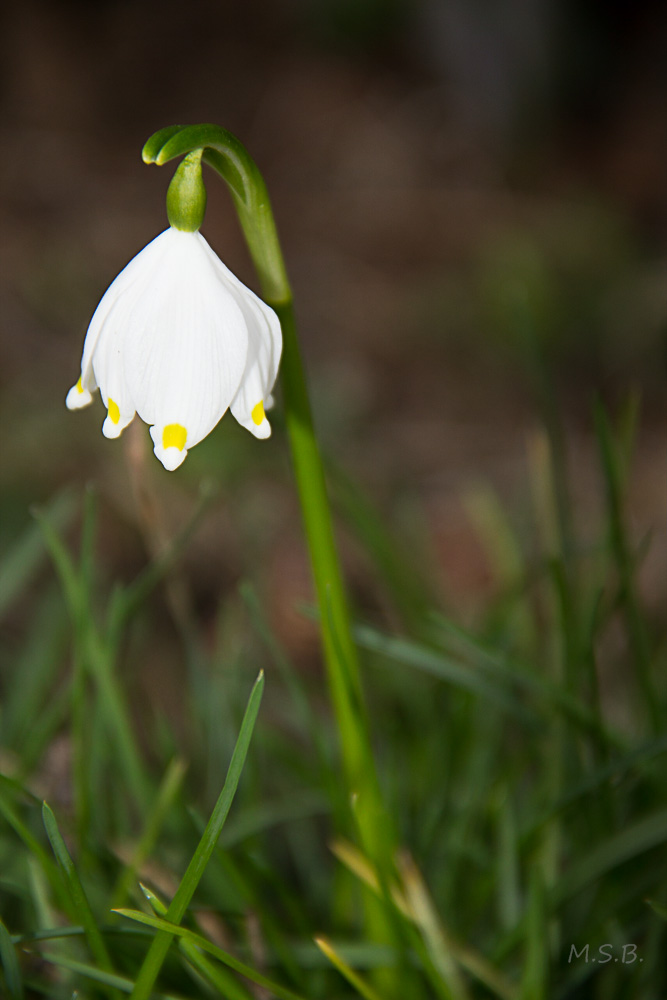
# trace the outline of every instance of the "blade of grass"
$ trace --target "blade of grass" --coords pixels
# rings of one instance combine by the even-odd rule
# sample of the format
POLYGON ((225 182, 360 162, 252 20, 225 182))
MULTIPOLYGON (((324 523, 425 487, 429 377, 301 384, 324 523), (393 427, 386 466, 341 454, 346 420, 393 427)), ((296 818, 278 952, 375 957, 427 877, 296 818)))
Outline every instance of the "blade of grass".
POLYGON ((273 660, 291 697, 295 713, 304 732, 309 734, 319 759, 323 775, 329 775, 332 769, 328 764, 328 757, 322 736, 321 726, 312 709, 312 705, 302 682, 284 650, 277 640, 270 628, 253 587, 247 582, 243 582, 238 588, 255 628, 273 660))
MULTIPOLYGON (((60 832, 54 814, 45 801, 42 810, 45 829, 58 864, 64 876, 76 918, 84 929, 86 939, 92 956, 104 972, 112 973, 113 969, 110 957, 87 898, 86 894, 70 855, 60 832)), ((116 997, 115 991, 111 991, 110 996, 116 997)))
MULTIPOLYGON (((595 712, 590 711, 576 699, 572 697, 557 684, 538 674, 528 664, 518 663, 486 642, 455 623, 436 613, 431 616, 439 628, 459 642, 470 654, 476 657, 475 664, 499 682, 515 685, 539 696, 545 702, 545 706, 550 712, 554 710, 558 711, 570 720, 576 722, 582 727, 592 731, 605 741, 614 744, 619 744, 620 740, 612 733, 607 731, 595 712)), ((440 655, 433 651, 429 651, 433 655, 440 655)))
MULTIPOLYGON (((253 995, 229 972, 225 968, 221 969, 208 959, 190 941, 181 940, 178 946, 190 964, 196 971, 213 985, 226 1000, 253 1000, 253 995)), ((157 917, 165 917, 168 909, 155 894, 145 886, 141 885, 142 892, 157 917)))
MULTIPOLYGON (((140 809, 148 799, 148 785, 137 749, 123 696, 113 669, 114 650, 111 644, 100 636, 95 626, 93 611, 90 602, 92 581, 81 576, 59 534, 44 512, 37 510, 33 512, 42 532, 62 585, 74 633, 74 650, 75 682, 73 686, 73 704, 78 736, 74 743, 79 762, 75 766, 77 793, 81 800, 79 808, 80 816, 79 827, 84 828, 89 810, 87 800, 88 791, 87 754, 81 747, 86 718, 85 707, 82 703, 85 678, 89 670, 97 685, 99 702, 103 712, 107 728, 118 749, 118 758, 123 767, 126 780, 140 809)), ((88 518, 92 517, 93 509, 91 504, 87 510, 88 518)), ((84 560, 84 569, 90 560, 84 560)))
MULTIPOLYGON (((23 590, 44 559, 46 554, 42 532, 38 526, 33 525, 24 532, 9 551, 4 553, 0 566, 0 618, 13 601, 23 590)), ((63 527, 71 520, 75 505, 75 498, 68 492, 62 492, 48 506, 45 512, 51 522, 59 527, 63 527)))
POLYGON ((382 655, 393 661, 407 665, 427 673, 464 690, 490 700, 527 725, 539 726, 539 716, 525 706, 499 683, 504 678, 490 679, 473 668, 446 655, 401 638, 385 635, 368 626, 357 626, 354 631, 355 639, 361 647, 382 655))
POLYGON ((547 1000, 546 985, 548 981, 549 958, 548 935, 548 920, 544 886, 539 866, 535 864, 531 871, 527 915, 525 960, 519 996, 519 1000, 547 1000))
MULTIPOLYGON (((502 1000, 516 1000, 516 990, 512 983, 494 966, 473 949, 449 939, 449 948, 461 967, 502 1000)), ((379 894, 381 890, 379 880, 373 866, 355 846, 340 837, 330 845, 333 854, 353 873, 374 891, 379 894)), ((414 920, 414 914, 406 897, 404 888, 394 883, 389 886, 390 897, 397 910, 410 920, 414 920)))
POLYGON ((23 982, 19 963, 15 947, 4 923, 0 919, 0 961, 3 970, 5 986, 8 992, 8 1000, 23 1000, 24 995, 23 982))
MULTIPOLYGON (((264 675, 261 671, 252 689, 223 787, 203 835, 169 907, 166 913, 173 926, 182 920, 214 849, 232 803, 245 761, 261 700, 264 684, 264 675)), ((173 932, 162 930, 155 938, 140 969, 132 994, 133 1000, 148 1000, 172 940, 173 932)))
POLYGON ((110 606, 107 626, 110 639, 114 642, 124 625, 142 605, 150 594, 169 572, 179 558, 215 495, 215 486, 209 481, 204 481, 201 486, 198 501, 191 516, 183 528, 174 538, 165 550, 142 571, 132 583, 122 589, 116 591, 110 606))
POLYGON ((553 905, 560 906, 587 886, 601 878, 609 871, 651 849, 667 842, 667 808, 663 808, 639 820, 598 844, 586 855, 582 857, 565 872, 553 892, 553 905))
MULTIPOLYGON (((579 893, 625 862, 633 859, 667 841, 667 808, 657 811, 627 827, 598 844, 586 855, 581 856, 562 876, 547 895, 548 911, 553 913, 579 893)), ((526 932, 526 916, 500 941, 495 950, 494 959, 499 962, 521 942, 526 932)))
MULTIPOLYGON (((412 560, 399 546, 396 535, 387 529, 378 511, 356 483, 329 459, 327 465, 336 505, 340 507, 347 522, 365 547, 377 567, 379 582, 389 590, 392 599, 404 623, 412 632, 419 631, 423 624, 426 610, 432 602, 431 590, 424 573, 420 573, 417 567, 425 565, 426 559, 412 560)), ((424 554, 428 551, 426 543, 424 554)))
POLYGON ((144 831, 135 848, 131 858, 120 875, 111 896, 110 908, 115 909, 123 903, 137 874, 150 854, 156 842, 166 816, 181 786, 186 770, 185 762, 175 757, 168 766, 157 793, 153 807, 148 817, 144 831))
POLYGON ((407 853, 402 853, 398 862, 404 892, 410 915, 421 935, 425 944, 439 982, 433 982, 440 995, 451 1000, 469 1000, 470 995, 459 969, 457 961, 452 949, 449 936, 436 912, 420 872, 407 853))
POLYGON ((36 609, 32 611, 31 629, 13 667, 13 683, 5 690, 2 717, 2 741, 4 746, 18 749, 19 743, 25 742, 25 733, 30 730, 32 744, 33 736, 32 728, 47 704, 50 689, 53 685, 67 647, 68 637, 67 623, 63 616, 62 598, 55 584, 46 593, 36 609))
POLYGON ((519 885, 519 858, 520 854, 515 812, 507 790, 499 802, 497 824, 498 833, 497 862, 497 883, 499 924, 506 930, 514 927, 519 919, 521 910, 521 901, 519 885))
MULTIPOLYGON (((40 952, 40 958, 55 966, 69 970, 107 987, 115 992, 120 991, 129 995, 133 986, 132 981, 116 974, 101 970, 90 965, 55 954, 40 952)), ((186 1000, 181 995, 156 993, 154 996, 155 1000, 186 1000)))
POLYGON ((610 422, 601 402, 597 400, 594 407, 594 417, 605 485, 609 523, 609 542, 616 564, 620 584, 622 605, 625 615, 628 635, 635 662, 637 677, 646 715, 656 735, 662 728, 662 713, 655 689, 651 669, 651 649, 644 618, 640 610, 635 581, 635 567, 625 526, 623 511, 623 471, 614 442, 610 422))
POLYGON ((315 937, 314 940, 316 945, 360 996, 364 997, 367 1000, 382 1000, 380 995, 365 979, 352 969, 336 951, 329 941, 322 937, 315 937))
POLYGON ((0 782, 0 813, 30 851, 38 861, 41 869, 47 878, 58 900, 64 907, 66 911, 70 909, 68 902, 63 891, 63 886, 58 869, 42 846, 13 808, 3 788, 4 783, 0 782))
POLYGON ((127 918, 154 928, 171 939, 177 937, 208 953, 246 978, 250 981, 272 993, 281 1000, 304 1000, 303 996, 279 984, 272 981, 197 933, 157 917, 153 917, 136 910, 121 909, 114 911, 127 918))

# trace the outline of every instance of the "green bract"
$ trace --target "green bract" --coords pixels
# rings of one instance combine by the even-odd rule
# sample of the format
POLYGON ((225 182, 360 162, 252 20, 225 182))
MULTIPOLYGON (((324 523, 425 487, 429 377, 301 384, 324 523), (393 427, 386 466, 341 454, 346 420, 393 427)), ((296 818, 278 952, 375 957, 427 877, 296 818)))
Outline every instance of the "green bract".
POLYGON ((201 160, 204 149, 200 148, 192 151, 182 160, 169 185, 166 202, 167 213, 170 225, 176 229, 187 232, 198 231, 203 221, 207 200, 206 188, 203 182, 201 160))

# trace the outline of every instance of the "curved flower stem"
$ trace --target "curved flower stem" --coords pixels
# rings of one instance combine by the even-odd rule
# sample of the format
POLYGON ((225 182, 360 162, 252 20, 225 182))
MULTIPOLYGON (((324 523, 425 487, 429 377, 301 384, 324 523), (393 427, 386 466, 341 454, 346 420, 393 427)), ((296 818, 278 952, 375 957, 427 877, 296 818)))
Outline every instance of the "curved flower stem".
POLYGON ((281 369, 285 418, 321 616, 325 659, 331 695, 338 728, 347 789, 355 806, 355 813, 365 851, 378 863, 391 857, 394 845, 383 809, 364 708, 357 651, 352 638, 351 625, 334 534, 322 460, 314 429, 308 391, 298 342, 291 290, 266 187, 258 168, 240 141, 227 131, 215 125, 172 126, 156 133, 147 141, 142 154, 145 162, 160 164, 203 148, 202 160, 216 170, 229 187, 258 276, 265 301, 274 308, 281 321, 284 342, 281 369))

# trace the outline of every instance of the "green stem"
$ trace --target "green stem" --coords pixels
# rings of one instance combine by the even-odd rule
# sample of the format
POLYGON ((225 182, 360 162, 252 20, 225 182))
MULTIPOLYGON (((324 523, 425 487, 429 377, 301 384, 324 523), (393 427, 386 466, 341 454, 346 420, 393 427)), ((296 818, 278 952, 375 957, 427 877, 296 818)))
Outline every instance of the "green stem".
POLYGON ((143 151, 143 160, 161 165, 174 158, 203 147, 203 161, 216 170, 228 186, 259 278, 264 299, 279 314, 283 335, 281 374, 286 424, 321 618, 325 661, 348 791, 356 799, 356 815, 365 849, 379 862, 378 854, 388 855, 389 840, 364 711, 358 656, 352 637, 351 623, 334 535, 323 464, 314 428, 307 385, 298 342, 291 291, 265 183, 257 167, 239 140, 216 125, 165 128, 148 139, 143 151))

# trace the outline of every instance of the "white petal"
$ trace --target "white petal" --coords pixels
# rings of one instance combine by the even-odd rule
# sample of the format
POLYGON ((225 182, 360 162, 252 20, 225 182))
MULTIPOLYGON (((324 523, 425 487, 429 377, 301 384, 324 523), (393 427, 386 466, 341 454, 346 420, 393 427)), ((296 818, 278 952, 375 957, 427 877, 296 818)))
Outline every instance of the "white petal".
MULTIPOLYGON (((150 428, 150 433, 154 443, 154 452, 167 471, 173 471, 181 465, 187 455, 187 449, 186 445, 187 434, 183 434, 182 439, 183 443, 171 443, 174 439, 174 434, 169 435, 169 427, 155 425, 150 428)), ((186 429, 178 425, 171 425, 171 429, 179 428, 182 432, 186 429)))
POLYGON ((276 379, 282 348, 282 334, 279 320, 276 313, 238 279, 221 261, 201 236, 200 238, 210 258, 213 262, 221 281, 230 289, 243 313, 248 327, 249 345, 245 372, 230 408, 237 421, 259 438, 267 438, 272 432, 264 412, 274 404, 271 392, 276 379))
POLYGON ((159 273, 154 275, 149 295, 143 297, 133 310, 124 339, 122 354, 126 382, 130 397, 142 419, 158 428, 174 424, 187 428, 188 447, 195 445, 213 429, 228 407, 237 390, 246 366, 248 350, 248 330, 244 316, 234 297, 220 280, 202 246, 203 241, 198 234, 173 231, 169 252, 162 261, 159 273))
POLYGON ((155 455, 171 471, 181 465, 189 450, 211 431, 230 405, 237 419, 258 437, 268 437, 272 431, 263 411, 269 408, 282 347, 280 324, 276 314, 246 287, 220 261, 199 233, 186 233, 171 228, 160 235, 126 266, 105 293, 90 322, 84 346, 81 378, 66 396, 70 409, 87 405, 97 384, 108 411, 102 430, 107 437, 117 437, 136 413, 151 426, 155 455))
POLYGON ((73 410, 85 407, 92 402, 92 396, 91 392, 83 387, 81 377, 75 385, 71 387, 67 394, 65 402, 68 409, 73 410))
MULTIPOLYGON (((167 249, 168 241, 164 239, 171 230, 167 230, 159 235, 137 254, 118 275, 108 288, 99 303, 91 319, 85 338, 81 366, 81 376, 83 389, 92 393, 97 386, 93 366, 98 342, 115 305, 125 300, 128 295, 134 301, 142 295, 150 275, 167 249)), ((130 304, 126 301, 125 308, 130 304)))

